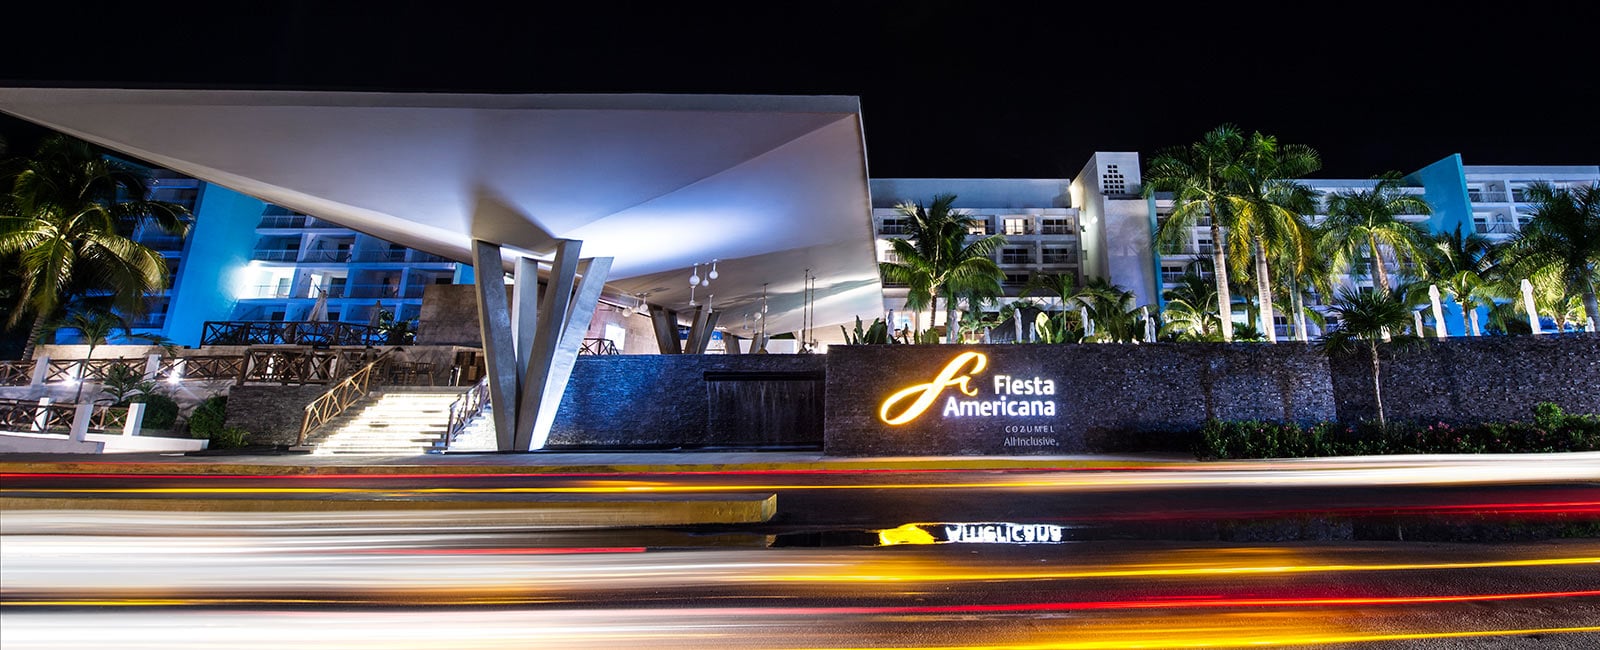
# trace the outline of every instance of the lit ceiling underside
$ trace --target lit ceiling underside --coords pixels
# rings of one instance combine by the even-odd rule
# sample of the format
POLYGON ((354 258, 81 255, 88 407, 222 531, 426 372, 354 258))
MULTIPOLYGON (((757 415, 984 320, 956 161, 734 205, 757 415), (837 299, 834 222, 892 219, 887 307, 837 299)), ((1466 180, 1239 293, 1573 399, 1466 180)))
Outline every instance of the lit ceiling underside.
POLYGON ((702 305, 713 295, 724 325, 737 332, 769 284, 769 334, 800 328, 804 270, 817 276, 814 322, 820 326, 873 317, 882 311, 882 293, 873 250, 865 153, 858 99, 850 97, 655 95, 526 95, 0 88, 0 110, 157 165, 420 250, 467 262, 472 238, 490 240, 545 260, 555 238, 583 240, 583 255, 615 257, 608 296, 651 292, 648 301, 685 311, 690 298, 688 279, 693 264, 719 259, 719 279, 694 295, 702 305))

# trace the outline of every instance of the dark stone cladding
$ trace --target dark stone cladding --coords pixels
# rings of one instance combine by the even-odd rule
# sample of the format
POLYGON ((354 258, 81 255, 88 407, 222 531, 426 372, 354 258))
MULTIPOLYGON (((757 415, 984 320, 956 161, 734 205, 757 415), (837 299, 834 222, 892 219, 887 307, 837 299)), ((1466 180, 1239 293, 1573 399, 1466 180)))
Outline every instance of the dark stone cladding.
MULTIPOLYGON (((807 376, 820 385, 827 358, 823 355, 611 355, 603 356, 579 356, 545 448, 669 449, 717 446, 721 443, 737 443, 713 429, 710 393, 715 382, 707 382, 707 374, 724 380, 745 375, 757 380, 788 376, 807 376)), ((754 423, 743 435, 745 441, 760 440, 759 424, 754 423)), ((778 413, 774 417, 802 417, 799 413, 778 413)), ((820 431, 813 432, 816 443, 821 443, 820 431)))
MULTIPOLYGON (((1600 413, 1600 334, 1583 333, 1552 336, 1472 337, 1430 341, 1415 347, 1380 346, 1381 372, 1386 420, 1425 424, 1439 422, 1459 424, 1532 420, 1532 405, 1542 401, 1553 402, 1573 413, 1600 413)), ((1339 421, 1350 423, 1375 418, 1370 356, 1364 347, 1347 354, 1331 354, 1330 363, 1339 421)))
POLYGON ((305 413, 304 407, 329 390, 328 385, 281 386, 267 385, 233 386, 228 392, 225 425, 244 429, 250 433, 249 443, 262 445, 292 446, 296 444, 305 413))
MULTIPOLYGON (((1266 419, 1308 422, 1334 418, 1335 408, 1325 355, 1303 344, 1164 344, 1127 345, 832 346, 828 352, 826 453, 839 455, 1056 455, 1163 446, 1163 437, 1197 430, 1208 417, 1227 419, 1266 419), (979 400, 995 399, 994 376, 1002 374, 1025 379, 1036 377, 1055 381, 1055 400, 1056 417, 942 417, 940 406, 957 393, 953 387, 943 392, 933 407, 911 422, 892 427, 879 419, 879 405, 899 389, 932 381, 952 358, 967 349, 987 354, 989 366, 972 381, 979 400)), ((1031 395, 1007 399, 1035 399, 1031 395)))

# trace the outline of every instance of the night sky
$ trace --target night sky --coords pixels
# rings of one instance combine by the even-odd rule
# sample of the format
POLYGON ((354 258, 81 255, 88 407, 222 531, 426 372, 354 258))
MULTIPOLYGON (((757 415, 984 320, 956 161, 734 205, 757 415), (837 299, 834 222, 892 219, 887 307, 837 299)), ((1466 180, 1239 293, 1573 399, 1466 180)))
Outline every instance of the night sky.
MULTIPOLYGON (((1600 2, 1289 3, 1119 2, 587 2, 582 7, 502 9, 499 3, 460 1, 363 3, 285 0, 276 2, 31 3, 7 10, 0 45, 0 85, 50 85, 480 92, 606 92, 834 94, 861 96, 870 174, 875 177, 1072 177, 1094 151, 1139 151, 1146 158, 1164 146, 1188 143, 1223 121, 1311 146, 1323 153, 1322 178, 1366 178, 1390 169, 1409 172, 1455 152, 1469 164, 1600 164, 1600 2)), ((1 116, 0 127, 20 150, 36 134, 1 116)))

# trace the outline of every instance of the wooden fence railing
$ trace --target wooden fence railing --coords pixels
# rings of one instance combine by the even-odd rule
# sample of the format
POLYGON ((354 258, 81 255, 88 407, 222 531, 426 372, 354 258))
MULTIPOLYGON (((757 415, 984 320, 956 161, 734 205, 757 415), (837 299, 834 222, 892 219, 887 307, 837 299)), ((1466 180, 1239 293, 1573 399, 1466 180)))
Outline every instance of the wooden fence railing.
POLYGON ((28 361, 0 361, 0 386, 23 386, 31 383, 34 362, 28 361))
POLYGON ((145 366, 145 358, 108 358, 104 359, 50 359, 45 377, 46 383, 54 383, 74 380, 87 381, 103 380, 107 375, 108 370, 114 366, 125 365, 136 369, 142 372, 145 366))
POLYGON ((352 352, 308 349, 275 349, 247 351, 235 383, 242 385, 247 382, 266 382, 287 385, 322 384, 332 383, 338 379, 340 369, 351 354, 360 355, 361 351, 352 352))
POLYGON ((396 348, 390 348, 335 385, 304 408, 304 414, 296 446, 304 447, 310 434, 317 428, 341 414, 351 406, 365 398, 370 390, 381 385, 385 378, 389 359, 396 348))
POLYGON ((296 345, 351 346, 382 345, 386 342, 388 335, 387 331, 373 326, 355 323, 319 321, 208 321, 203 326, 201 345, 296 345))
MULTIPOLYGON (((36 401, 5 399, 0 399, 0 429, 19 431, 36 431, 48 433, 68 433, 72 431, 77 405, 72 403, 53 403, 42 406, 36 401)), ((97 404, 91 413, 88 431, 99 432, 120 430, 125 426, 129 412, 129 407, 97 404)))
POLYGON ((217 380, 224 379, 237 380, 244 372, 247 357, 243 355, 198 355, 185 357, 163 357, 155 378, 170 381, 175 375, 180 380, 217 380))

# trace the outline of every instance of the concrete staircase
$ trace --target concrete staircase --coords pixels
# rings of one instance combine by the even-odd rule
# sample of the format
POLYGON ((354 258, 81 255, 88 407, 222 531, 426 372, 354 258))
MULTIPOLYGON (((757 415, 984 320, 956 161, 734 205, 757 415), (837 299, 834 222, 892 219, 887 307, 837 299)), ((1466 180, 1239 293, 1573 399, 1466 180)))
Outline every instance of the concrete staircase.
POLYGON ((390 387, 380 391, 375 391, 348 411, 317 429, 308 441, 315 455, 367 454, 372 455, 415 455, 439 450, 448 428, 450 406, 464 389, 460 387, 390 387))

